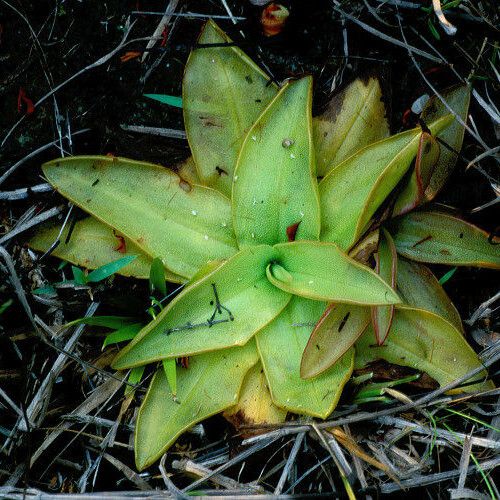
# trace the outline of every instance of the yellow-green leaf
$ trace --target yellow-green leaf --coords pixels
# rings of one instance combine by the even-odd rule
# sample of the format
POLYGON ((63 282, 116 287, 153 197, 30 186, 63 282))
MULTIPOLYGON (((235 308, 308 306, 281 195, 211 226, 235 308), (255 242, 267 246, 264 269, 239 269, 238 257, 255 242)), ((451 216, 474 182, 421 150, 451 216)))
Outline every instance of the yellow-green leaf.
POLYGON ((206 46, 196 48, 192 51, 186 64, 183 83, 183 100, 184 122, 188 139, 199 176, 203 184, 212 186, 229 196, 237 156, 244 138, 251 126, 276 93, 276 87, 262 70, 239 48, 233 44, 231 39, 212 21, 207 21, 197 44, 215 45, 214 47, 206 46))
MULTIPOLYGON (((417 152, 422 129, 417 128, 393 136, 368 146, 359 151, 334 168, 319 184, 320 201, 322 221, 321 240, 337 243, 341 249, 347 250, 354 244, 366 229, 371 218, 405 174, 417 152)), ((448 116, 430 124, 431 131, 435 134, 450 124, 452 117, 448 116)))
POLYGON ((189 184, 172 171, 157 165, 114 157, 71 157, 52 161, 44 165, 43 170, 49 182, 61 193, 83 209, 132 240, 143 252, 153 257, 160 257, 171 272, 187 278, 209 260, 227 258, 236 253, 237 247, 231 226, 231 209, 229 200, 218 192, 209 188, 189 184))
MULTIPOLYGON (((391 363, 410 367, 427 373, 441 385, 445 385, 457 379, 481 365, 479 358, 463 337, 460 331, 442 317, 428 311, 398 306, 395 313, 391 330, 383 346, 373 346, 373 329, 368 328, 356 345, 356 368, 361 367, 372 361, 383 359, 391 363)), ((490 383, 468 386, 462 390, 473 391, 493 387, 490 383)))
MULTIPOLYGON (((383 236, 380 241, 378 250, 375 255, 376 267, 376 271, 382 279, 394 289, 396 288, 397 265, 397 254, 395 246, 391 236, 384 228, 382 231, 383 236)), ((395 308, 393 304, 388 306, 376 306, 371 308, 372 325, 375 333, 375 337, 378 344, 382 345, 389 332, 394 314, 395 308)))
POLYGON ((232 203, 234 228, 239 245, 273 244, 288 241, 291 237, 289 227, 295 226, 293 239, 319 239, 320 219, 317 183, 314 171, 314 154, 311 127, 311 114, 312 82, 310 76, 300 80, 287 82, 249 131, 239 155, 233 185, 232 203))
POLYGON ((333 367, 313 379, 305 380, 300 377, 300 367, 302 354, 309 338, 312 326, 319 318, 325 306, 323 302, 313 301, 294 296, 289 304, 279 316, 256 336, 258 349, 274 403, 279 406, 295 413, 304 414, 325 418, 333 411, 341 394, 343 387, 352 373, 353 355, 352 349, 343 355, 333 367))
POLYGON ((242 382, 247 372, 258 360, 254 341, 243 347, 229 349, 222 351, 198 355, 190 359, 189 368, 179 368, 177 378, 177 399, 174 401, 170 394, 170 389, 163 368, 157 370, 144 401, 140 409, 135 431, 135 458, 137 469, 142 470, 152 464, 174 443, 178 436, 195 424, 234 405, 238 400, 238 396, 242 382))
POLYGON ((245 378, 240 392, 240 396, 237 404, 224 412, 224 417, 231 422, 238 429, 243 425, 276 424, 282 423, 286 420, 287 411, 277 407, 273 402, 268 387, 262 364, 259 362, 250 369, 245 378))
MULTIPOLYGON (((136 259, 118 271, 118 274, 144 279, 148 278, 152 259, 128 238, 122 236, 118 233, 113 234, 113 229, 91 216, 75 223, 69 241, 65 243, 71 226, 67 224, 60 238, 60 243, 54 250, 51 255, 88 269, 95 269, 122 256, 133 255, 139 255, 136 259)), ((39 229, 29 243, 30 247, 43 252, 47 251, 58 237, 60 226, 48 225, 39 229)), ((173 282, 180 282, 184 279, 166 270, 167 280, 173 282)))
POLYGON ((366 329, 370 322, 370 308, 348 304, 329 304, 324 313, 314 328, 303 353, 300 369, 301 377, 307 379, 323 373, 336 363, 354 344, 366 329))
POLYGON ((322 177, 328 174, 330 170, 360 149, 372 143, 389 136, 389 128, 385 115, 386 111, 382 98, 382 94, 378 78, 371 77, 365 80, 357 79, 340 92, 334 95, 323 114, 313 119, 314 140, 316 153, 317 174, 322 177))
POLYGON ((398 253, 412 260, 423 262, 456 265, 496 268, 500 268, 500 248, 498 238, 489 239, 489 235, 481 229, 465 221, 447 213, 435 211, 423 211, 419 212, 413 212, 395 220, 389 227, 395 243, 398 253))
POLYGON ((277 287, 290 293, 315 300, 323 300, 331 302, 342 302, 354 304, 379 305, 392 304, 400 301, 396 293, 371 269, 357 262, 339 250, 336 244, 310 241, 300 241, 275 245, 277 256, 276 260, 270 263, 267 270, 268 279, 277 287))
POLYGON ((276 251, 271 247, 263 245, 244 249, 213 271, 183 290, 156 318, 144 328, 134 340, 121 351, 112 364, 117 369, 123 369, 167 358, 186 356, 245 344, 258 331, 278 315, 290 299, 290 295, 273 286, 266 278, 266 265, 276 257, 276 251))
POLYGON ((460 315, 443 288, 430 270, 424 265, 420 263, 407 260, 399 256, 398 263, 397 286, 398 292, 404 303, 415 308, 428 310, 442 317, 452 324, 460 331, 464 333, 460 315))

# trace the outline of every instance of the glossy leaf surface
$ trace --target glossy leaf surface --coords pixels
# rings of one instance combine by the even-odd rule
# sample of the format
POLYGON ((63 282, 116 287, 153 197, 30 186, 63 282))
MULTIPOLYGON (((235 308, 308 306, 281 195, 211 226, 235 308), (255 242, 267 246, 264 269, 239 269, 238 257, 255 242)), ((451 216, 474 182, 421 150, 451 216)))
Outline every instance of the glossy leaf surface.
POLYGON ((272 284, 286 291, 309 299, 372 305, 398 303, 399 299, 394 291, 377 275, 368 267, 358 263, 339 250, 335 244, 329 243, 306 241, 301 241, 275 245, 277 260, 269 265, 267 275, 272 284))
POLYGON ((179 435, 196 423, 229 407, 236 403, 242 382, 247 372, 258 360, 255 344, 251 342, 245 347, 204 354, 191 358, 188 369, 179 369, 177 377, 178 390, 176 403, 172 397, 163 368, 157 370, 140 410, 136 425, 135 440, 135 456, 137 469, 142 470, 157 460, 175 441, 179 435))
MULTIPOLYGON (((376 271, 385 282, 390 285, 392 289, 396 290, 397 262, 397 255, 395 246, 391 236, 386 230, 382 230, 383 236, 380 241, 377 253, 375 254, 376 266, 376 271)), ((371 313, 372 323, 378 345, 382 345, 389 332, 394 314, 395 308, 393 304, 389 306, 376 306, 371 308, 371 313)))
POLYGON ((329 304, 312 332, 302 355, 300 370, 301 377, 307 379, 323 373, 338 361, 354 344, 366 329, 370 322, 370 308, 348 304, 329 304))
POLYGON ((245 378, 240 392, 240 396, 237 404, 224 412, 224 417, 230 421, 237 429, 243 425, 274 424, 285 422, 287 411, 277 407, 273 402, 268 387, 262 364, 259 362, 248 371, 245 378))
POLYGON ((246 137, 239 156, 234 178, 232 200, 234 230, 240 247, 254 244, 272 244, 288 241, 287 228, 298 223, 295 239, 318 239, 320 231, 319 203, 315 173, 311 125, 311 116, 312 80, 308 77, 297 81, 290 82, 285 85, 259 118, 246 137))
POLYGON ((321 375, 309 380, 302 379, 300 375, 300 366, 302 355, 310 334, 312 326, 319 318, 325 306, 323 302, 306 300, 300 297, 293 297, 289 304, 279 316, 256 336, 257 344, 259 352, 274 403, 279 406, 296 413, 305 414, 325 418, 332 412, 339 399, 343 387, 351 375, 353 359, 353 349, 347 353, 331 368, 321 375))
POLYGON ((236 252, 236 244, 231 227, 231 210, 229 200, 216 191, 196 185, 191 186, 180 179, 177 174, 161 166, 113 157, 70 157, 46 163, 43 168, 46 177, 58 191, 79 206, 132 240, 145 253, 153 257, 160 257, 168 268, 174 273, 189 278, 198 268, 209 260, 229 257, 236 252))
MULTIPOLYGON (((113 229, 92 217, 89 217, 75 223, 70 239, 66 244, 69 228, 67 224, 61 236, 61 243, 50 253, 52 255, 88 269, 94 269, 125 255, 139 255, 136 259, 125 267, 119 270, 119 274, 144 279, 148 277, 152 259, 129 239, 124 237, 123 246, 120 239, 113 233, 113 229)), ((43 252, 47 251, 57 238, 60 230, 59 226, 50 225, 39 229, 29 243, 30 247, 43 252)), ((178 282, 184 279, 169 272, 169 281, 178 282)))
POLYGON ((497 237, 490 242, 488 238, 488 234, 477 227, 463 220, 443 212, 431 211, 422 211, 408 214, 391 223, 390 228, 398 253, 410 259, 422 262, 494 268, 500 268, 500 248, 497 237))
MULTIPOLYGON (((341 249, 347 250, 355 243, 365 229, 370 219, 405 174, 417 152, 421 131, 417 128, 393 136, 368 146, 353 155, 334 168, 319 184, 322 223, 321 240, 337 243, 341 249)), ((429 126, 434 133, 449 125, 451 118, 445 117, 429 126)))
MULTIPOLYGON (((399 306, 396 311, 390 333, 383 346, 373 346, 373 332, 370 327, 356 344, 356 367, 360 367, 369 362, 379 359, 383 359, 391 363, 410 367, 425 372, 433 378, 441 385, 446 385, 481 365, 477 355, 468 344, 460 332, 450 323, 441 317, 427 311, 412 308, 404 309, 399 306)), ((478 385, 468 386, 462 390, 469 391, 483 389, 491 385, 478 385)))
POLYGON ((382 94, 378 79, 371 77, 366 80, 357 79, 343 90, 332 97, 325 112, 313 120, 314 139, 317 165, 317 174, 322 177, 328 174, 330 170, 360 149, 370 144, 389 136, 389 129, 385 113, 385 107, 382 101, 382 94))
MULTIPOLYGON (((276 93, 276 89, 267 76, 238 46, 197 47, 193 50, 186 64, 183 85, 183 99, 184 121, 189 143, 197 168, 199 177, 204 184, 212 186, 229 196, 237 156, 245 135, 263 110, 276 93)), ((231 44, 232 40, 212 21, 207 21, 197 44, 231 44)))
POLYGON ((276 253, 272 247, 262 245, 243 250, 212 272, 183 290, 118 356, 112 365, 117 369, 121 369, 148 363, 166 358, 188 356, 198 353, 231 347, 244 344, 258 331, 278 315, 290 299, 290 295, 273 286, 267 279, 265 271, 267 263, 275 257, 276 253))
POLYGON ((444 318, 463 333, 463 327, 461 319, 458 312, 443 288, 428 267, 418 262, 413 262, 400 257, 398 260, 398 265, 397 290, 404 303, 415 308, 428 310, 444 318))

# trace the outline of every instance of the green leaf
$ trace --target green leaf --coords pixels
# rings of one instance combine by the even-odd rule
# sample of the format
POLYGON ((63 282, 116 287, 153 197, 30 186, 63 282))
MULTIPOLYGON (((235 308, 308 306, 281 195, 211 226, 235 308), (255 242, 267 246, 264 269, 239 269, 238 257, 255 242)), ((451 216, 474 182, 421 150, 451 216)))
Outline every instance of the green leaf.
POLYGON ((389 136, 389 128, 385 115, 386 111, 382 98, 382 94, 378 78, 371 77, 365 80, 357 79, 340 92, 334 95, 323 114, 313 119, 314 141, 316 154, 317 174, 322 177, 328 174, 330 170, 363 147, 389 136))
POLYGON ((464 333, 461 319, 458 312, 443 288, 430 270, 422 264, 410 261, 400 257, 398 263, 397 289, 404 303, 412 307, 429 311, 442 317, 452 324, 460 331, 464 333))
MULTIPOLYGON (((322 221, 321 240, 337 243, 341 249, 347 250, 356 242, 365 230, 371 218, 405 174, 417 152, 422 129, 417 128, 393 136, 368 146, 359 151, 334 168, 319 184, 320 201, 322 221)), ((434 134, 447 126, 452 118, 448 116, 429 125, 434 134)))
MULTIPOLYGON (((141 365, 140 367, 136 367, 131 370, 127 380, 128 384, 138 385, 141 381, 146 367, 141 365)), ((126 397, 136 389, 130 385, 126 385, 124 393, 126 397)))
POLYGON ((195 424, 234 405, 238 400, 238 395, 244 378, 249 369, 257 362, 258 358, 254 342, 250 342, 247 346, 199 355, 190 359, 189 369, 179 369, 177 402, 168 396, 169 386, 163 369, 159 369, 154 377, 138 415, 135 436, 135 458, 137 469, 143 470, 154 462, 174 443, 178 436, 195 424))
POLYGON ((440 285, 444 285, 446 283, 451 279, 457 270, 458 269, 457 267, 453 267, 453 268, 446 272, 438 281, 440 285))
POLYGON ((311 327, 319 318, 325 306, 323 302, 313 301, 294 296, 289 304, 279 316, 256 336, 257 345, 266 376, 273 401, 276 405, 296 413, 325 418, 333 411, 341 394, 343 387, 348 380, 352 372, 353 356, 353 349, 347 353, 329 370, 313 379, 305 380, 300 377, 301 357, 310 335, 311 327))
POLYGON ((13 301, 12 299, 9 299, 1 304, 0 305, 0 315, 2 314, 12 305, 13 301))
POLYGON ((89 325, 94 326, 106 327, 112 329, 119 329, 123 327, 137 322, 137 318, 121 316, 94 316, 90 317, 86 317, 77 319, 67 323, 62 328, 67 328, 81 324, 89 325))
POLYGON ((237 404, 224 412, 224 417, 235 425, 236 429, 244 425, 275 424, 280 424, 284 422, 286 418, 287 412, 274 404, 271 397, 262 364, 259 362, 250 369, 245 378, 240 392, 240 396, 237 404))
POLYGON ((273 286, 266 278, 266 265, 277 256, 273 247, 263 246, 249 247, 243 250, 203 278, 187 287, 150 323, 141 332, 118 356, 112 364, 118 370, 173 357, 188 356, 198 353, 231 347, 245 344, 259 330, 277 316, 290 300, 290 295, 273 286))
POLYGON ((103 344, 102 349, 110 345, 115 344, 122 342, 131 340, 136 337, 136 336, 143 327, 143 323, 136 323, 127 325, 120 328, 106 336, 103 344))
POLYGON ((176 398, 177 394, 177 370, 176 361, 175 357, 170 359, 166 359, 162 360, 162 363, 165 375, 173 397, 176 398))
POLYGON ((312 79, 307 77, 300 80, 287 82, 249 131, 243 144, 238 160, 234 178, 232 203, 234 228, 239 245, 273 244, 289 240, 289 227, 297 223, 294 239, 307 239, 314 240, 319 238, 320 226, 319 202, 315 174, 311 122, 312 79))
POLYGON ((414 209, 426 201, 425 191, 429 184, 432 174, 438 163, 441 151, 445 146, 440 146, 436 139, 424 131, 421 135, 415 161, 415 165, 411 175, 407 183, 402 190, 397 199, 392 210, 392 216, 404 214, 414 209))
MULTIPOLYGON (((151 258, 145 254, 129 239, 118 234, 113 234, 113 229, 93 217, 89 217, 75 223, 69 239, 66 243, 71 224, 67 224, 60 238, 60 244, 52 251, 51 255, 65 260, 88 269, 95 269, 123 255, 138 255, 137 259, 131 262, 125 267, 120 269, 117 273, 143 279, 148 277, 151 264, 151 258)), ((30 247, 43 252, 47 251, 58 237, 60 229, 58 225, 47 225, 38 230, 35 235, 29 242, 30 247)), ((179 283, 186 280, 167 271, 168 281, 179 283)))
MULTIPOLYGON (((462 148, 464 133, 464 128, 455 118, 450 126, 437 133, 437 137, 450 147, 451 150, 441 144, 439 159, 432 172, 432 175, 425 190, 425 196, 428 201, 433 200, 445 183, 454 169, 458 158, 457 154, 462 148)), ((461 118, 463 122, 467 122, 471 90, 467 85, 458 85, 445 90, 440 94, 450 108, 461 118)), ((421 118, 426 124, 432 123, 437 119, 448 115, 450 111, 437 96, 433 96, 426 105, 422 113, 421 118)))
POLYGON ((370 322, 370 308, 348 304, 329 304, 324 313, 314 328, 303 352, 300 370, 301 377, 307 379, 311 378, 323 373, 335 364, 354 344, 366 329, 370 322))
POLYGON ((236 252, 237 246, 231 227, 231 210, 230 201, 219 193, 209 188, 189 184, 172 171, 157 165, 114 157, 70 157, 46 163, 43 167, 47 179, 62 194, 79 206, 132 240, 145 253, 152 257, 160 257, 164 263, 173 273, 188 278, 202 265, 209 260, 229 257, 236 252))
POLYGON ((156 291, 164 297, 167 293, 167 289, 165 279, 165 275, 163 263, 159 257, 152 260, 149 277, 150 289, 152 293, 156 291))
POLYGON ((489 241, 488 234, 477 227, 461 219, 443 212, 431 211, 422 211, 408 214, 392 222, 389 227, 399 254, 416 261, 461 266, 487 267, 496 269, 500 268, 500 249, 498 237, 489 241))
MULTIPOLYGON (((382 279, 394 289, 396 288, 397 265, 397 255, 395 246, 391 236, 385 229, 382 229, 383 238, 380 241, 378 250, 375 255, 376 265, 376 271, 382 279)), ((395 308, 393 304, 389 306, 376 306, 371 308, 372 325, 375 333, 375 337, 379 345, 382 345, 389 332, 391 326, 395 308)))
POLYGON ((122 268, 126 266, 138 256, 130 255, 106 264, 96 269, 89 273, 86 277, 86 282, 98 282, 103 280, 111 276, 122 268))
POLYGON ((335 244, 310 241, 301 241, 275 245, 277 256, 276 260, 270 263, 267 269, 267 274, 269 281, 279 288, 290 293, 315 300, 324 300, 332 302, 342 302, 354 304, 379 305, 391 304, 399 302, 398 296, 375 272, 344 254, 335 244))
POLYGON ((276 87, 262 70, 236 46, 220 46, 220 44, 232 44, 232 40, 210 19, 205 26, 197 44, 219 44, 219 46, 197 48, 192 51, 186 64, 183 85, 184 122, 188 139, 201 182, 216 188, 230 197, 234 170, 238 153, 246 134, 254 122, 276 93, 276 87))
POLYGON ((144 97, 146 97, 157 101, 171 106, 173 107, 182 108, 183 106, 183 102, 181 97, 174 96, 170 95, 156 94, 144 94, 144 97))
POLYGON ((80 285, 84 285, 89 281, 88 278, 84 272, 80 269, 78 267, 72 266, 71 268, 75 284, 80 285))
MULTIPOLYGON (((479 358, 466 341, 459 330, 443 318, 428 311, 398 306, 393 321, 390 333, 383 346, 372 345, 374 332, 369 327, 356 345, 356 368, 361 367, 380 358, 398 365, 407 366, 425 372, 438 382, 441 386, 452 382, 481 365, 479 358)), ((493 388, 493 384, 489 383, 480 383, 461 389, 467 391, 473 391, 493 388)))

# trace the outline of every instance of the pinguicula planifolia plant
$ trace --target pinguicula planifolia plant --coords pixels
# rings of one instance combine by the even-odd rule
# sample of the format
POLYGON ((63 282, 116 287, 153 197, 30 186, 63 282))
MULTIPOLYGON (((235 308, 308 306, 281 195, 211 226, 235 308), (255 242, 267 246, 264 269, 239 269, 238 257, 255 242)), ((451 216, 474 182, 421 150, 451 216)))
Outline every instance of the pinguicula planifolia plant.
MULTIPOLYGON (((70 242, 55 249, 55 255, 91 269, 116 258, 116 234, 123 238, 122 252, 140 256, 119 272, 129 276, 148 278, 153 259, 161 258, 168 281, 186 285, 147 326, 135 325, 117 340, 134 339, 117 354, 112 366, 119 370, 158 365, 138 415, 135 433, 136 466, 142 470, 160 457, 186 429, 216 413, 237 414, 246 421, 281 423, 288 413, 325 418, 332 412, 354 368, 378 359, 424 371, 441 384, 447 384, 481 365, 477 356, 465 339, 460 317, 435 277, 421 262, 499 268, 500 248, 489 243, 487 234, 440 207, 424 205, 435 197, 454 167, 465 130, 454 116, 467 117, 469 90, 465 85, 443 92, 455 116, 437 99, 431 98, 421 116, 422 126, 390 136, 377 79, 357 80, 331 101, 326 113, 311 119, 312 81, 308 76, 276 86, 212 21, 207 23, 186 65, 183 86, 183 113, 193 160, 178 173, 158 165, 115 157, 72 157, 52 161, 42 166, 46 178, 59 192, 91 215, 76 224, 70 242), (189 365, 176 368, 175 359, 189 356, 189 365)), ((44 250, 52 243, 56 229, 45 229, 34 238, 31 245, 44 250)), ((484 375, 462 390, 491 387, 484 375)))

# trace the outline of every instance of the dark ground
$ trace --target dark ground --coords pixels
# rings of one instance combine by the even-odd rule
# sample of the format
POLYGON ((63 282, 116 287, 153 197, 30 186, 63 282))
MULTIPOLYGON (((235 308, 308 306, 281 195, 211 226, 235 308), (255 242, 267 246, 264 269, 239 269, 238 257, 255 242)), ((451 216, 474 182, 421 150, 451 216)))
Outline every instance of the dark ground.
MULTIPOLYGON (((90 69, 60 89, 27 115, 27 101, 18 106, 20 88, 34 103, 68 78, 113 50, 121 40, 128 18, 135 21, 129 40, 152 36, 160 17, 129 14, 134 10, 164 11, 168 1, 54 1, 0 0, 0 142, 0 176, 12 165, 41 146, 59 139, 59 127, 63 136, 88 127, 89 131, 61 144, 66 154, 113 154, 170 166, 190 155, 186 141, 123 131, 122 124, 182 129, 182 111, 144 98, 143 93, 180 95, 183 66, 203 23, 200 19, 178 18, 164 46, 152 49, 144 64, 139 57, 123 63, 120 59, 127 51, 143 51, 147 41, 133 41, 103 64, 90 69)), ((247 18, 235 28, 228 19, 217 22, 252 56, 267 66, 277 81, 310 72, 315 78, 315 112, 319 112, 327 103, 334 79, 337 90, 359 76, 376 73, 382 81, 392 133, 403 129, 403 114, 423 92, 431 93, 405 48, 395 46, 345 19, 326 1, 290 2, 290 19, 283 34, 267 39, 260 34, 260 8, 245 0, 228 1, 234 15, 247 18), (345 53, 343 36, 347 36, 348 58, 345 53)), ((450 65, 464 78, 473 73, 476 90, 498 104, 499 81, 492 68, 499 56, 498 10, 495 1, 483 2, 481 12, 471 2, 462 2, 463 8, 451 8, 448 17, 459 29, 454 39, 444 34, 432 12, 370 0, 363 2, 344 2, 341 8, 358 19, 398 40, 402 39, 396 16, 398 12, 409 44, 431 53, 423 38, 442 54, 448 65, 417 58, 422 71, 438 90, 459 82, 450 65), (430 20, 440 35, 440 41, 431 33, 430 20)), ((22 436, 0 453, 0 483, 19 475, 15 484, 53 492, 79 492, 81 475, 98 456, 99 439, 107 430, 90 425, 81 436, 69 431, 54 443, 31 470, 24 467, 33 451, 44 441, 45 433, 82 402, 105 377, 81 362, 70 361, 55 385, 41 426, 22 436)), ((0 267, 0 306, 12 298, 13 303, 0 317, 0 386, 23 410, 58 354, 35 337, 32 327, 7 278, 0 267)), ((473 168, 465 171, 465 164, 485 150, 467 133, 461 158, 455 173, 438 200, 458 208, 468 219, 493 232, 498 224, 498 205, 473 213, 469 211, 495 198, 495 181, 498 196, 498 164, 488 157, 480 165, 494 180, 473 168)), ((495 294, 499 277, 491 271, 460 268, 445 288, 465 319, 483 302, 495 294)), ((148 302, 147 284, 118 277, 95 290, 95 298, 101 302, 99 313, 121 314, 144 310, 148 302)), ((26 249, 29 231, 4 244, 12 257, 25 292, 40 286, 40 278, 52 283, 62 278, 55 258, 36 264, 26 249)), ((224 419, 215 416, 205 427, 206 437, 184 436, 175 449, 175 453, 206 447, 204 452, 188 454, 197 459, 212 449, 236 454, 239 440, 224 419)), ((91 301, 86 292, 66 291, 59 296, 59 312, 27 295, 32 311, 50 325, 81 317, 91 301)), ((65 202, 58 194, 29 194, 26 199, 0 202, 0 237, 8 232, 31 207, 38 213, 65 202)), ((25 161, 0 187, 3 192, 42 184, 40 164, 61 154, 55 145, 25 161)), ((239 480, 251 482, 287 457, 292 443, 284 439, 248 462, 239 480)), ((105 459, 86 485, 86 491, 117 491, 137 488, 105 459)), ((331 491, 332 481, 341 493, 342 486, 330 461, 311 474, 295 491, 331 491)), ((480 136, 491 147, 497 146, 499 129, 473 98, 470 111, 480 136)), ((82 359, 105 368, 110 361, 102 359, 99 338, 83 336, 75 353, 82 359)), ((226 15, 222 2, 214 1, 181 1, 176 11, 226 15)), ((298 475, 328 455, 313 439, 300 455, 298 475)), ((461 454, 459 449, 437 453, 431 473, 456 467, 461 454)), ((9 407, 0 406, 0 440, 6 440, 17 419, 9 407)), ((132 452, 118 445, 106 451, 133 469, 132 452)), ((447 498, 450 481, 427 487, 431 498, 447 498)), ((99 416, 115 420, 121 403, 116 396, 99 416)), ((146 477, 153 486, 165 487, 155 467, 146 477)), ((484 482, 474 479, 467 486, 487 493, 484 482)), ((470 432, 471 424, 458 418, 455 429, 470 432)), ((127 444, 130 432, 120 429, 117 440, 127 444)), ((263 483, 276 484, 280 468, 263 483)), ((178 485, 189 484, 179 473, 172 478, 178 485)), ((240 465, 225 473, 237 479, 240 465)), ((363 426, 363 434, 379 431, 376 427, 363 426)), ((495 315, 490 320, 489 331, 495 330, 495 315)), ((435 267, 438 277, 448 269, 435 267)), ((429 8, 432 2, 413 0, 429 8)), ((349 389, 342 402, 349 404, 349 389)), ((471 340, 478 352, 483 347, 471 340)))

